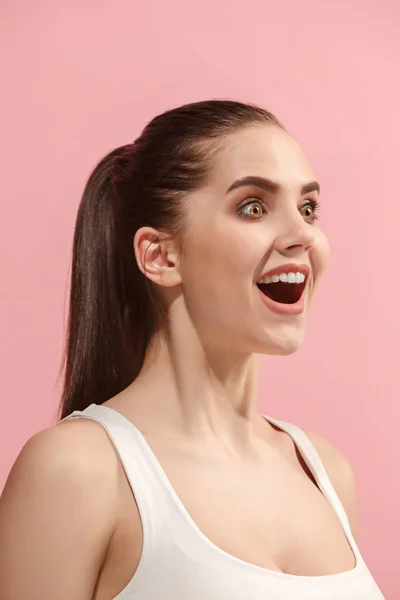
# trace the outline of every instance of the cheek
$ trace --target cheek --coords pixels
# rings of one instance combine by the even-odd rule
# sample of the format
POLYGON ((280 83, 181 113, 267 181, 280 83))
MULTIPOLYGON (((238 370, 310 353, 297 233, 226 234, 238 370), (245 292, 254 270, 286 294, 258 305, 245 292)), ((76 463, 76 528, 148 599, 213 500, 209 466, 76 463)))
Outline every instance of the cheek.
POLYGON ((257 244, 257 236, 252 237, 236 228, 216 228, 211 227, 201 232, 192 232, 187 241, 185 252, 185 259, 181 273, 187 302, 190 312, 194 311, 200 319, 206 318, 215 323, 230 322, 242 316, 244 307, 251 300, 253 291, 252 282, 255 270, 261 257, 265 251, 264 245, 257 244))
POLYGON ((251 278, 260 258, 265 252, 265 235, 256 234, 255 230, 250 227, 246 228, 238 221, 223 219, 210 222, 200 228, 193 228, 188 238, 187 251, 187 265, 199 273, 205 273, 208 279, 213 278, 220 278, 224 281, 234 280, 239 281, 246 278, 251 278))

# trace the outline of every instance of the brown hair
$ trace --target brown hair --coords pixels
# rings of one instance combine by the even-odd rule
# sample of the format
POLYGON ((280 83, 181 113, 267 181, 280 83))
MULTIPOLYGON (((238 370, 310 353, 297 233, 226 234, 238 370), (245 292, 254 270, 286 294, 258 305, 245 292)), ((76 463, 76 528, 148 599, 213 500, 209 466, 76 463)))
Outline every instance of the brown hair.
POLYGON ((210 159, 221 140, 236 129, 254 123, 271 123, 283 127, 273 114, 257 106, 226 100, 211 100, 184 105, 157 116, 148 124, 135 142, 114 149, 101 160, 91 174, 84 189, 77 215, 73 242, 71 282, 68 321, 62 364, 64 373, 62 397, 59 409, 61 419, 75 410, 83 410, 92 403, 101 404, 127 387, 140 373, 148 343, 162 323, 162 306, 149 279, 137 267, 132 238, 140 227, 149 226, 174 235, 183 234, 185 227, 182 199, 185 194, 203 186, 211 169, 210 159))

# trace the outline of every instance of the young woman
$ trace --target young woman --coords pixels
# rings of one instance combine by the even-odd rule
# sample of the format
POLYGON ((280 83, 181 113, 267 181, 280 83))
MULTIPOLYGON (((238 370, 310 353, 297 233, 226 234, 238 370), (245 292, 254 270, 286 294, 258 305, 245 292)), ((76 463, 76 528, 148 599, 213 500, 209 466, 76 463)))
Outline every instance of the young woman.
POLYGON ((353 472, 346 458, 326 440, 293 424, 257 413, 258 354, 289 355, 302 345, 308 309, 328 259, 328 244, 317 223, 319 186, 301 148, 272 114, 260 108, 231 101, 214 101, 185 105, 154 118, 135 142, 116 149, 102 159, 89 178, 79 209, 75 231, 64 393, 59 423, 34 435, 25 445, 12 468, 3 493, 0 527, 0 578, 4 600, 212 600, 377 600, 383 598, 357 547, 357 512, 353 472))

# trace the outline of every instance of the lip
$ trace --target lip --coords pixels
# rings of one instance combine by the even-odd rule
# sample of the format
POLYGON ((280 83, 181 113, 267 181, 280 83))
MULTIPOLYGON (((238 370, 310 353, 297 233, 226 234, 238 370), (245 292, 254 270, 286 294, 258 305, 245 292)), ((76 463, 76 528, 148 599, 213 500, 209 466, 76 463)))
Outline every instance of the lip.
POLYGON ((258 286, 257 288, 263 302, 271 311, 281 315, 297 315, 304 312, 305 304, 305 292, 307 288, 307 281, 310 274, 310 267, 304 264, 293 264, 286 264, 275 267, 263 274, 260 278, 284 273, 295 272, 293 273, 299 272, 304 274, 306 278, 306 283, 301 297, 298 302, 291 304, 284 304, 276 302, 262 293, 258 286))

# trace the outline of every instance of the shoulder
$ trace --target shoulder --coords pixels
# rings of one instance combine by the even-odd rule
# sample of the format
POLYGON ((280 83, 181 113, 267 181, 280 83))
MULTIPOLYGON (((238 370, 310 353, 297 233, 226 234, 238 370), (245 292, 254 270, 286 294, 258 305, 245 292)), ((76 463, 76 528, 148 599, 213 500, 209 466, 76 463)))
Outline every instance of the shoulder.
POLYGON ((355 475, 352 467, 349 461, 343 453, 331 442, 326 438, 313 432, 304 431, 315 447, 322 461, 329 478, 347 514, 354 538, 358 541, 358 508, 355 475))
POLYGON ((23 597, 28 586, 34 597, 56 597, 62 600, 73 597, 91 597, 95 581, 116 526, 117 503, 118 495, 116 459, 106 446, 99 424, 94 422, 83 424, 84 418, 61 423, 37 433, 26 442, 11 469, 1 496, 0 513, 0 577, 9 597, 23 597))
MULTIPOLYGON (((48 511, 50 507, 63 504, 70 516, 76 508, 70 503, 77 500, 76 510, 86 505, 103 512, 105 517, 111 514, 110 509, 116 504, 118 475, 116 458, 106 441, 101 425, 87 419, 68 420, 34 434, 25 444, 14 463, 7 479, 5 489, 6 495, 17 499, 22 497, 24 489, 32 491, 30 502, 38 504, 44 500, 48 511)), ((104 524, 110 523, 108 517, 104 524)))
POLYGON ((97 476, 105 476, 112 477, 117 464, 116 455, 113 451, 106 432, 101 424, 93 420, 85 418, 79 418, 60 422, 53 426, 38 432, 29 439, 22 450, 17 460, 24 463, 33 463, 45 473, 53 474, 73 472, 89 478, 89 482, 95 482, 97 476))

